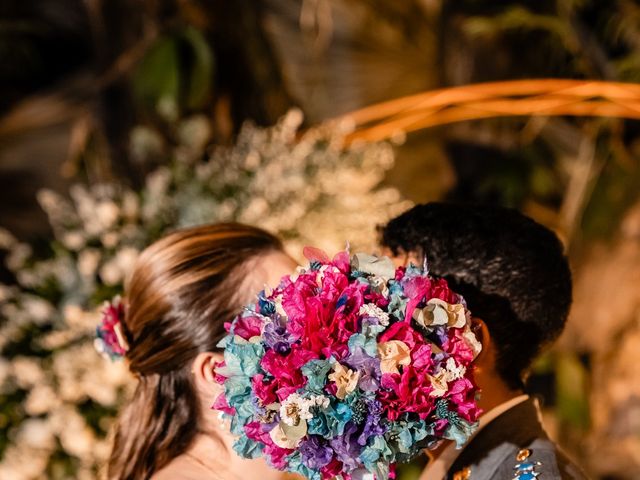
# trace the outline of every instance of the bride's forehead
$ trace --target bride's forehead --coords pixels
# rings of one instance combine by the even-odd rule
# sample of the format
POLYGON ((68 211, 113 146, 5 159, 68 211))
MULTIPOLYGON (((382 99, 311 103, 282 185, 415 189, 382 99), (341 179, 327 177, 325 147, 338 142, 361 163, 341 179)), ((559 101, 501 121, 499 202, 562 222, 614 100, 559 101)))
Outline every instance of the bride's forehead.
POLYGON ((249 290, 255 290, 254 294, 261 290, 266 286, 275 287, 279 284, 282 277, 293 273, 298 265, 294 259, 285 253, 280 251, 274 251, 256 257, 251 263, 245 277, 245 287, 249 290))

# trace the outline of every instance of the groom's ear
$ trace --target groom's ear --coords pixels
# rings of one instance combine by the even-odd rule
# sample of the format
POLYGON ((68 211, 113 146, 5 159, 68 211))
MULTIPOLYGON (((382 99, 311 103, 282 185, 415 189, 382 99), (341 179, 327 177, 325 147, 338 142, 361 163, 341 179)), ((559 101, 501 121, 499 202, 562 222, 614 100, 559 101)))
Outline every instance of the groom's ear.
POLYGON ((486 324, 482 319, 476 317, 472 317, 471 324, 471 329, 482 346, 482 349, 474 361, 477 369, 493 368, 493 362, 494 356, 492 338, 489 329, 486 324))
POLYGON ((214 369, 217 363, 221 362, 223 358, 222 354, 213 352, 202 352, 195 358, 192 364, 192 371, 196 384, 200 387, 205 387, 209 384, 215 383, 215 376, 214 369))

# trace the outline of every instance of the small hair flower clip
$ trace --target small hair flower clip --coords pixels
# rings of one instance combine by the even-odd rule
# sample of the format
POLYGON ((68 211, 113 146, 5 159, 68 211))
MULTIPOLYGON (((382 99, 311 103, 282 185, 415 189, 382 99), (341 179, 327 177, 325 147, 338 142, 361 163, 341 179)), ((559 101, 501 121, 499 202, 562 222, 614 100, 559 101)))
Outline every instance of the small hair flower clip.
POLYGON ((102 318, 100 323, 96 329, 96 338, 94 343, 96 350, 104 356, 112 360, 123 357, 129 349, 129 346, 123 331, 122 322, 124 318, 125 310, 125 306, 118 295, 112 301, 106 302, 102 311, 102 318))

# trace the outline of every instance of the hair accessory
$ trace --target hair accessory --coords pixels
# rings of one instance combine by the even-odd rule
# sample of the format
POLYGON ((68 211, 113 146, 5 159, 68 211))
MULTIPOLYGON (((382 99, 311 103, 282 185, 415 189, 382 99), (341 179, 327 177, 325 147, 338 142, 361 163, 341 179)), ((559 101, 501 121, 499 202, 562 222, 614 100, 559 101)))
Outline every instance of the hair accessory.
POLYGON ((229 333, 218 345, 224 349, 224 360, 215 369, 216 379, 225 389, 213 406, 231 418, 231 431, 238 437, 233 449, 244 458, 264 457, 276 469, 294 472, 312 480, 370 478, 380 480, 392 477, 396 463, 408 461, 426 448, 435 448, 446 438, 462 446, 475 431, 480 413, 477 403, 478 389, 473 380, 473 361, 482 348, 471 328, 471 316, 462 297, 451 290, 444 279, 434 278, 418 266, 396 268, 390 258, 340 252, 331 260, 319 249, 304 248, 310 266, 282 279, 280 285, 269 293, 264 292, 227 327, 229 333))
POLYGON ((124 357, 129 348, 129 346, 123 331, 122 322, 124 318, 125 310, 124 304, 118 295, 110 302, 105 302, 102 312, 102 318, 100 323, 96 329, 96 338, 94 344, 98 352, 112 360, 124 357))

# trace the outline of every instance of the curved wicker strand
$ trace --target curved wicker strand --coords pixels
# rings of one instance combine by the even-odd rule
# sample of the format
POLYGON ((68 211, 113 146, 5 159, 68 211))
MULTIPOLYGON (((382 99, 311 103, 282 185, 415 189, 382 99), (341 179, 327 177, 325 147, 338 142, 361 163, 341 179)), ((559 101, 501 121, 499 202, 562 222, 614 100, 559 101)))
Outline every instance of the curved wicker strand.
POLYGON ((348 122, 356 128, 346 139, 348 143, 358 140, 373 141, 385 139, 397 134, 457 122, 504 116, 596 116, 640 119, 640 85, 625 83, 555 79, 532 79, 515 81, 486 83, 436 90, 381 103, 352 112, 332 121, 348 122))

